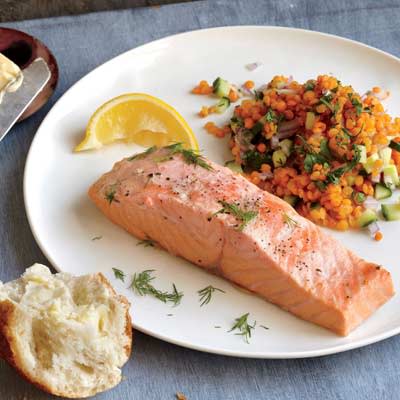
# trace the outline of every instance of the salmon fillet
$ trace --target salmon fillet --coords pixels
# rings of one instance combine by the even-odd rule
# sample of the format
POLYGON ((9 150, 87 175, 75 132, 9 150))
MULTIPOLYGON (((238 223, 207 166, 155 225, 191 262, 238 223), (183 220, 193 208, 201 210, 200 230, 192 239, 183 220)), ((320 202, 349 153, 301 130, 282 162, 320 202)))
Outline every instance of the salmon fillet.
POLYGON ((221 276, 247 289, 299 317, 331 330, 340 335, 347 335, 394 295, 393 285, 390 273, 381 266, 362 259, 311 222, 297 214, 295 210, 283 200, 257 187, 241 176, 202 157, 191 157, 189 152, 176 151, 176 146, 157 150, 151 149, 147 152, 117 162, 111 171, 103 175, 89 190, 89 196, 99 209, 113 222, 140 239, 151 239, 172 254, 184 258, 208 271, 221 276))

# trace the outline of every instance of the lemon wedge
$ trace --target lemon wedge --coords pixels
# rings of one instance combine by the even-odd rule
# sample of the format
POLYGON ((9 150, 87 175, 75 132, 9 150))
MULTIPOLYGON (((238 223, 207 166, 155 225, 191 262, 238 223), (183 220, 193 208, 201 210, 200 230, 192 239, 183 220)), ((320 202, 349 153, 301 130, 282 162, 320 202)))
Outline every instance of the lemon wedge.
POLYGON ((141 93, 127 93, 114 98, 100 106, 91 117, 87 126, 84 139, 76 146, 75 151, 80 151, 98 149, 105 145, 118 141, 133 142, 144 147, 156 146, 161 147, 176 142, 181 142, 184 146, 195 150, 199 149, 197 140, 189 125, 179 113, 170 105, 159 99, 150 95, 141 93))

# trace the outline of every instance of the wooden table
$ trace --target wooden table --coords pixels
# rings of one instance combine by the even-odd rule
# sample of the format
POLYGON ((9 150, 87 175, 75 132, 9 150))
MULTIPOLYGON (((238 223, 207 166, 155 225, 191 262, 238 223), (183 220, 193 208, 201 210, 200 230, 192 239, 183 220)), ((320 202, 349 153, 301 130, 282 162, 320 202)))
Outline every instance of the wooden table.
POLYGON ((0 22, 12 21, 16 21, 28 19, 40 18, 64 15, 82 14, 96 11, 120 9, 135 7, 152 6, 157 6, 166 4, 192 1, 190 0, 69 0, 65 1, 57 0, 0 0, 0 22))

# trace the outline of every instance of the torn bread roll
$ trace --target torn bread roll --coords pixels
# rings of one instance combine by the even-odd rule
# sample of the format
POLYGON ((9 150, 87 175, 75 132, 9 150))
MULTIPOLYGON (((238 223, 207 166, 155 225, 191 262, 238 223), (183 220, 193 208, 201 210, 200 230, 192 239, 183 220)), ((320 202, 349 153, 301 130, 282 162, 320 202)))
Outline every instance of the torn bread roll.
POLYGON ((101 273, 76 277, 64 273, 52 274, 48 268, 42 265, 36 264, 26 270, 20 279, 4 284, 0 283, 0 356, 15 368, 23 377, 43 390, 55 395, 73 398, 88 397, 116 386, 121 380, 121 368, 126 362, 131 354, 132 330, 129 312, 129 304, 125 297, 117 295, 108 281, 101 273))

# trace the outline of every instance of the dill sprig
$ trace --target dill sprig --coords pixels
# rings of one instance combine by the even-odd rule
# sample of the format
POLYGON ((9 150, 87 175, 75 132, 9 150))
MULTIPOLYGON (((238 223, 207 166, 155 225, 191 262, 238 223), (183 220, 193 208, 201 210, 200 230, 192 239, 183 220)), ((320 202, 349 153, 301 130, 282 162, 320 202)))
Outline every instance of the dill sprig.
POLYGON ((173 285, 173 289, 171 293, 164 291, 159 290, 154 287, 151 282, 156 278, 152 274, 155 270, 145 270, 141 272, 134 274, 130 287, 133 291, 138 293, 141 296, 150 295, 165 303, 170 302, 175 306, 179 304, 183 296, 183 293, 178 291, 174 283, 173 285))
POLYGON ((155 247, 155 242, 153 240, 149 239, 144 239, 146 240, 140 240, 137 244, 137 246, 142 245, 145 247, 155 247))
POLYGON ((117 268, 115 268, 113 267, 112 269, 114 273, 115 278, 121 280, 123 282, 125 282, 125 276, 126 276, 124 272, 121 270, 117 268))
POLYGON ((91 239, 92 241, 101 240, 102 238, 102 236, 96 236, 91 239))
POLYGON ((144 158, 148 155, 154 152, 157 148, 157 146, 152 146, 145 150, 144 152, 136 154, 132 156, 127 159, 128 161, 139 160, 144 158))
POLYGON ((202 289, 197 292, 198 293, 200 298, 199 301, 201 302, 200 306, 202 306, 209 303, 211 301, 212 295, 215 291, 218 291, 222 293, 226 293, 224 290, 214 287, 211 285, 208 286, 202 289))
POLYGON ((248 343, 249 343, 249 338, 251 338, 251 330, 255 329, 256 324, 256 320, 251 326, 248 322, 249 313, 247 313, 243 315, 235 319, 235 323, 231 329, 227 332, 230 332, 237 329, 239 332, 235 334, 238 335, 243 336, 244 340, 248 343))
POLYGON ((222 213, 226 213, 230 214, 234 216, 241 221, 241 223, 238 228, 239 231, 242 231, 247 224, 258 215, 258 211, 246 211, 239 208, 236 204, 232 203, 228 203, 224 201, 219 201, 219 202, 223 207, 215 213, 212 215, 216 215, 222 213))
POLYGON ((288 215, 287 213, 283 213, 282 218, 283 216, 283 222, 289 226, 289 228, 293 229, 299 226, 299 223, 288 215))
POLYGON ((166 157, 166 161, 171 156, 175 154, 181 154, 187 164, 192 164, 196 166, 199 166, 207 170, 213 170, 212 166, 208 164, 205 160, 203 156, 196 151, 192 149, 184 149, 182 142, 177 142, 179 143, 174 143, 165 147, 163 147, 169 151, 169 157, 166 157))
POLYGON ((111 204, 113 201, 119 203, 119 200, 115 198, 116 193, 118 185, 118 183, 114 183, 107 188, 105 192, 105 199, 111 204))

